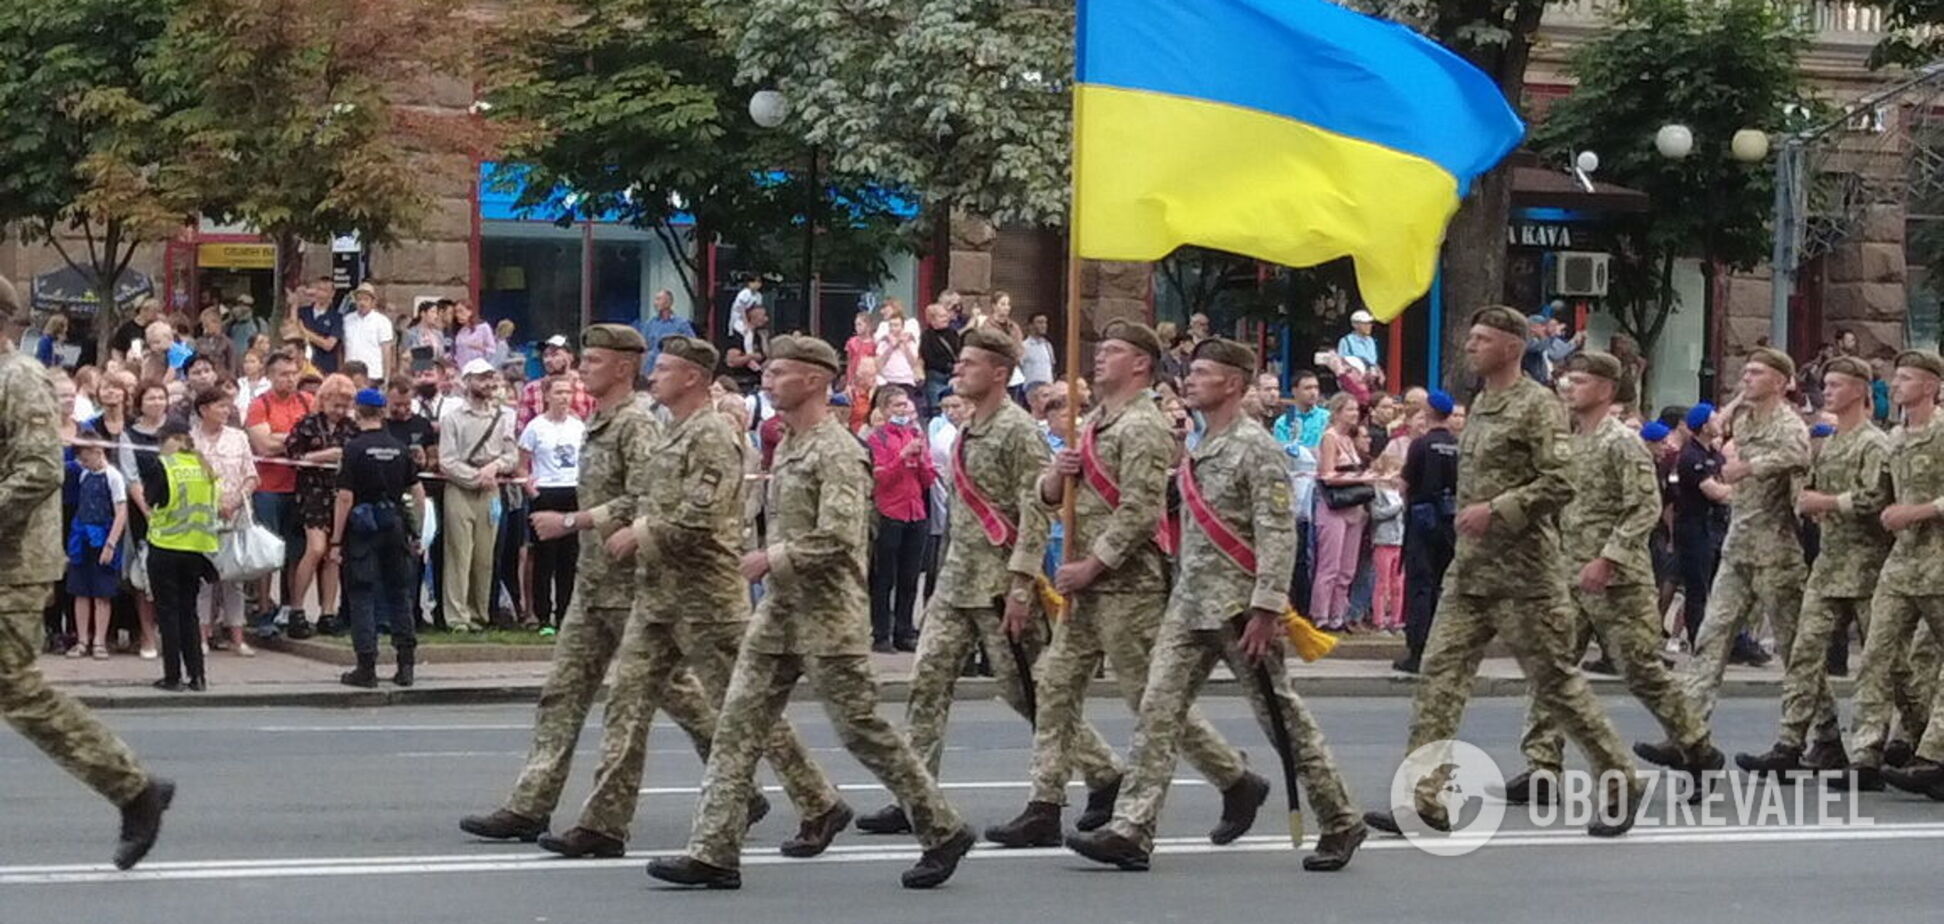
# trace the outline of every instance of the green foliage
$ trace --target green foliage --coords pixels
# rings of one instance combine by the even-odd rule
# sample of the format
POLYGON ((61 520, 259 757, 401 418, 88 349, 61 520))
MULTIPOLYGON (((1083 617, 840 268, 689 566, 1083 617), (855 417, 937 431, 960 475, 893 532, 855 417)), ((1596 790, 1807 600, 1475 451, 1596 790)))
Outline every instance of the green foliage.
POLYGON ((1885 0, 1881 3, 1891 32, 1873 50, 1870 62, 1871 67, 1921 67, 1944 59, 1944 31, 1937 28, 1944 25, 1944 0, 1885 0))

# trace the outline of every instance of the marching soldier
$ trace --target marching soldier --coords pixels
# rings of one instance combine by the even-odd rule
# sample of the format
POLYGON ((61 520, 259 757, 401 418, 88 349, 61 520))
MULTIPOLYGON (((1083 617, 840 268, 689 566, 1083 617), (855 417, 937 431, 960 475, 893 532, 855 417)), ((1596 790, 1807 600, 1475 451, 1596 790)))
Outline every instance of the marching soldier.
MULTIPOLYGON (((1070 770, 1069 743, 1080 730, 1087 688, 1104 657, 1111 665, 1125 701, 1138 714, 1146 684, 1149 658, 1168 598, 1170 557, 1178 536, 1166 511, 1169 470, 1180 450, 1169 423, 1147 391, 1162 349, 1158 336, 1147 326, 1118 320, 1107 327, 1095 353, 1094 384, 1101 401, 1083 425, 1078 445, 1061 451, 1039 482, 1040 500, 1053 512, 1062 506, 1069 477, 1083 485, 1076 498, 1075 561, 1060 567, 1054 584, 1070 600, 1065 619, 1056 626, 1052 643, 1040 659, 1030 801, 1018 819, 986 830, 986 839, 1007 847, 1056 847, 1061 841, 1060 814, 1070 770)), ((1218 845, 1231 843, 1249 830, 1271 787, 1266 779, 1247 770, 1242 758, 1198 711, 1190 707, 1183 724, 1181 751, 1223 793, 1223 817, 1209 836, 1218 845)))
MULTIPOLYGON (((461 830, 482 838, 535 841, 548 831, 550 816, 562 793, 575 747, 594 698, 623 639, 636 591, 633 561, 614 562, 597 542, 581 542, 572 602, 556 639, 552 664, 537 707, 534 739, 527 763, 505 805, 492 813, 464 817, 461 830)), ((638 497, 628 487, 645 467, 656 423, 634 398, 632 385, 647 344, 638 332, 624 325, 600 324, 583 331, 583 384, 597 401, 580 458, 578 494, 585 509, 575 513, 539 512, 532 516, 534 532, 544 540, 594 529, 605 535, 634 520, 638 497)), ((686 671, 659 704, 690 738, 700 756, 706 759, 716 718, 699 681, 686 671)), ((605 724, 611 729, 624 718, 645 723, 651 718, 610 697, 605 724)), ((763 801, 752 812, 759 817, 768 807, 763 801)))
MULTIPOLYGON (((1584 350, 1567 359, 1563 383, 1574 426, 1570 444, 1572 497, 1560 514, 1559 527, 1573 613, 1568 662, 1577 662, 1594 632, 1601 640, 1606 657, 1616 665, 1631 691, 1682 750, 1685 766, 1698 777, 1701 773, 1719 770, 1724 762, 1708 731, 1661 658, 1656 585, 1647 541, 1661 514, 1661 492, 1654 460, 1638 435, 1610 413, 1615 404, 1634 403, 1620 360, 1605 352, 1584 350)), ((1556 796, 1543 781, 1556 780, 1562 768, 1563 743, 1558 724, 1537 697, 1529 706, 1522 746, 1529 769, 1506 783, 1507 802, 1551 801, 1556 796)))
POLYGON ((1184 508, 1177 575, 1153 652, 1127 781, 1107 826, 1067 837, 1069 848, 1091 860, 1130 870, 1147 870, 1157 822, 1195 696, 1218 661, 1225 662, 1242 684, 1259 722, 1295 765, 1323 826, 1316 852, 1304 860, 1305 870, 1332 871, 1345 867, 1366 835, 1317 723, 1289 684, 1284 662, 1283 617, 1289 607, 1288 580, 1295 558, 1294 513, 1281 449, 1265 429, 1239 412, 1256 363, 1252 350, 1232 341, 1210 338, 1195 347, 1185 388, 1187 403, 1202 411, 1207 425, 1201 441, 1182 463, 1178 477, 1184 508))
MULTIPOLYGON (((1409 753, 1455 736, 1485 647, 1498 635, 1511 646, 1532 689, 1536 708, 1545 708, 1586 753, 1596 773, 1632 780, 1635 769, 1612 725, 1567 651, 1570 629, 1557 515, 1574 494, 1565 422, 1557 398, 1519 370, 1527 330, 1525 318, 1507 306, 1489 306, 1474 312, 1465 348, 1470 368, 1484 383, 1461 434, 1456 547, 1422 663, 1407 748, 1409 753)), ((1617 836, 1631 829, 1642 793, 1637 781, 1624 792, 1602 794, 1609 800, 1588 830, 1594 836, 1617 836)), ((1431 828, 1448 831, 1451 821, 1439 803, 1436 775, 1413 785, 1416 816, 1431 828)), ((1364 820, 1381 831, 1402 833, 1394 811, 1367 813, 1364 820)))
POLYGON ((774 458, 767 507, 770 544, 741 558, 741 575, 767 583, 729 684, 689 843, 683 855, 651 862, 648 875, 667 882, 726 890, 740 888, 739 856, 756 761, 769 746, 796 681, 807 674, 847 749, 891 791, 915 826, 924 854, 901 878, 907 888, 931 888, 946 882, 975 842, 975 835, 945 798, 915 752, 876 711, 877 695, 871 666, 866 570, 870 552, 871 473, 864 448, 828 410, 827 396, 840 364, 831 346, 813 338, 779 336, 770 345, 764 379, 787 433, 774 458))
POLYGON ((66 567, 59 496, 63 478, 62 450, 56 425, 58 409, 53 386, 41 364, 17 347, 27 311, 10 281, 0 276, 0 532, 9 538, 0 544, 0 712, 8 724, 77 778, 120 809, 121 831, 112 861, 123 871, 139 863, 154 845, 176 789, 171 781, 150 776, 138 764, 131 750, 82 706, 49 687, 34 663, 40 649, 41 615, 66 567))
MULTIPOLYGON (((743 542, 745 440, 735 426, 715 410, 709 391, 718 351, 704 340, 678 335, 661 339, 649 393, 670 415, 644 456, 647 464, 630 472, 629 489, 639 500, 639 517, 607 540, 606 551, 615 561, 636 561, 637 600, 621 644, 599 769, 579 825, 560 836, 541 838, 542 847, 569 857, 622 855, 639 794, 650 717, 669 683, 691 669, 714 704, 720 704, 749 621, 749 587, 737 570, 743 542)), ((804 821, 799 835, 781 846, 785 856, 808 857, 821 853, 853 817, 789 724, 780 722, 769 730, 767 755, 804 821)))
MULTIPOLYGON (((1031 723, 1035 716, 1032 662, 1039 645, 1032 616, 1050 521, 1039 501, 1038 477, 1051 455, 1045 439, 1029 415, 1010 400, 1005 388, 1021 349, 1009 336, 986 328, 966 332, 956 372, 956 393, 975 406, 954 450, 949 546, 921 632, 907 708, 907 735, 933 776, 938 774, 954 687, 967 657, 982 640, 1002 699, 1031 723)), ((1096 828, 1110 811, 1121 781, 1110 751, 1096 730, 1083 721, 1070 734, 1069 758, 1091 791, 1079 825, 1096 828)), ((857 820, 859 829, 871 834, 909 832, 909 821, 895 804, 857 820)))

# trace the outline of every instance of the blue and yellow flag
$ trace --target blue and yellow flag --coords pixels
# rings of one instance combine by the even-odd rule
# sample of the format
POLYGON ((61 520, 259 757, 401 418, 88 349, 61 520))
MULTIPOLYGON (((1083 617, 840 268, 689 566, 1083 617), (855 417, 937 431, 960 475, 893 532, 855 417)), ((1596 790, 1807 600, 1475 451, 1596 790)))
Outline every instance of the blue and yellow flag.
POLYGON ((1391 319, 1430 288, 1445 230, 1472 178, 1490 169, 1520 142, 1525 128, 1490 78, 1458 56, 1405 28, 1320 0, 1080 0, 1078 32, 1078 93, 1075 104, 1075 246, 1085 259, 1157 261, 1181 245, 1195 244, 1292 266, 1308 266, 1352 256, 1363 300, 1380 319, 1391 319))

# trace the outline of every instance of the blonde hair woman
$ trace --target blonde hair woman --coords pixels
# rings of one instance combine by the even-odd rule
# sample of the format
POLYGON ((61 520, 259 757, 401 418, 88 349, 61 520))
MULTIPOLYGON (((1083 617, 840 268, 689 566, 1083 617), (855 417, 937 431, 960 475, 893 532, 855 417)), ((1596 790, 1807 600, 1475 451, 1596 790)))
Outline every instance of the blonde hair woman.
POLYGON ((1367 516, 1363 503, 1331 506, 1330 496, 1347 497, 1351 492, 1330 490, 1363 486, 1367 492, 1372 479, 1357 448, 1357 434, 1362 425, 1361 404, 1352 394, 1343 391, 1329 400, 1330 422, 1319 445, 1317 475, 1320 486, 1314 512, 1317 538, 1309 616, 1318 627, 1333 631, 1344 630, 1344 615, 1348 607, 1349 589, 1358 567, 1358 556, 1367 516))
MULTIPOLYGON (((338 569, 321 567, 331 542, 336 489, 336 469, 300 467, 297 476, 297 501, 299 516, 305 530, 305 548, 291 581, 292 622, 304 616, 302 606, 315 580, 319 589, 317 630, 324 634, 337 634, 338 625, 335 613, 338 594, 338 569)), ((286 439, 286 457, 299 462, 334 465, 341 461, 343 445, 357 432, 350 413, 356 391, 351 379, 338 373, 325 378, 316 392, 315 410, 298 421, 286 439)))

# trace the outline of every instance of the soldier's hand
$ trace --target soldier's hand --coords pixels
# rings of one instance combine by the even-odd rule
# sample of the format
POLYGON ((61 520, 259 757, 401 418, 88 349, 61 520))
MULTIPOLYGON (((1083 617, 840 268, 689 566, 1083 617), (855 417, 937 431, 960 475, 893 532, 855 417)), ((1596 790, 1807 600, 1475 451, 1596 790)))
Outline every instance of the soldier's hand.
POLYGON ((1081 472, 1082 466, 1080 453, 1075 449, 1067 448, 1061 450, 1054 455, 1049 467, 1058 477, 1077 477, 1081 472))
POLYGON ((1833 496, 1822 492, 1807 490, 1803 490, 1798 497, 1795 508, 1797 514, 1812 517, 1836 511, 1838 507, 1837 499, 1833 496))
POLYGON ((1090 556, 1081 560, 1061 565, 1056 572, 1054 580, 1055 589, 1062 594, 1070 594, 1083 590, 1093 584, 1107 569, 1097 558, 1090 556))
POLYGON ((1006 595, 1003 612, 1002 627, 1008 637, 1014 639, 1019 639, 1029 626, 1031 613, 1030 602, 1030 591, 1023 592, 1016 589, 1006 595))
POLYGON ((768 550, 758 550, 745 554, 742 558, 739 566, 739 570, 744 579, 753 582, 761 580, 771 571, 771 565, 768 550))
POLYGON ((1474 538, 1482 537, 1488 530, 1491 524, 1492 512, 1489 503, 1476 503, 1461 509, 1455 519, 1455 526, 1459 534, 1474 538))
POLYGON ((635 531, 632 527, 623 526, 608 537, 604 544, 604 548, 612 559, 619 561, 626 560, 634 556, 639 546, 639 541, 635 531))
POLYGON ((1282 632, 1282 615, 1271 611, 1252 607, 1241 634, 1241 648, 1246 658, 1253 663, 1261 663, 1277 650, 1282 632))
POLYGON ((1603 558, 1595 558, 1580 570, 1577 580, 1579 589, 1588 593, 1603 593, 1609 585, 1614 575, 1613 562, 1603 558))
POLYGON ((541 541, 549 541, 561 538, 569 534, 564 525, 564 514, 551 511, 538 511, 531 514, 530 521, 535 534, 541 541))
POLYGON ((1931 508, 1926 505, 1911 505, 1899 504, 1886 507, 1880 516, 1880 521, 1885 528, 1892 531, 1902 531, 1924 520, 1926 511, 1931 508))

